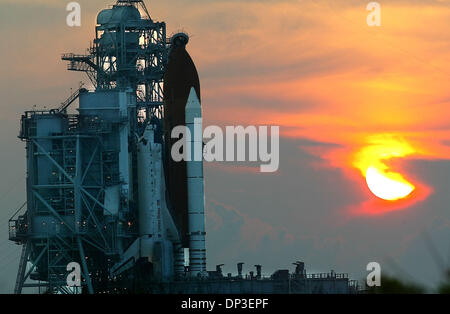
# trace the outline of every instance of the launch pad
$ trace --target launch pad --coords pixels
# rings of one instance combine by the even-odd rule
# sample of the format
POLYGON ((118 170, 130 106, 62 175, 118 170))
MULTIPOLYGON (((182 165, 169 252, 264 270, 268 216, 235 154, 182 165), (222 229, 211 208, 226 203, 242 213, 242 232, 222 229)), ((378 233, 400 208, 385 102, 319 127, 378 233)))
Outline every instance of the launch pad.
MULTIPOLYGON (((152 21, 143 1, 119 0, 112 8, 101 11, 98 15, 94 42, 87 55, 68 53, 61 58, 68 62, 68 70, 85 72, 95 88, 90 91, 81 87, 59 106, 51 110, 34 110, 23 113, 19 138, 26 143, 27 173, 27 203, 9 220, 9 239, 23 246, 14 293, 21 294, 27 287, 43 293, 345 293, 356 292, 357 284, 341 274, 307 274, 302 263, 296 263, 295 274, 281 269, 265 279, 260 265, 256 265, 256 274, 242 275, 242 263, 238 264, 238 276, 223 275, 220 264, 215 271, 206 271, 203 161, 173 161, 170 152, 175 140, 170 137, 172 129, 182 124, 193 132, 194 121, 202 116, 200 86, 197 70, 186 49, 189 38, 184 32, 167 39, 165 23, 152 21), (67 265, 74 262, 81 266, 81 288, 67 287, 67 265), (79 99, 78 113, 69 113, 69 107, 79 99)), ((186 143, 193 148, 199 144, 193 139, 186 143)))

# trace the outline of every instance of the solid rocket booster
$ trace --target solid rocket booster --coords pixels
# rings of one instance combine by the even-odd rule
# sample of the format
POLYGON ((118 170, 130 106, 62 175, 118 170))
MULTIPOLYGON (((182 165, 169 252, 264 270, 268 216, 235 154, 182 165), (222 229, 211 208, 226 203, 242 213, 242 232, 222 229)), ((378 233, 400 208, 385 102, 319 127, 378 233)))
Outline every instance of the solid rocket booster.
POLYGON ((189 232, 189 245, 190 275, 195 276, 206 271, 205 219, 204 212, 204 203, 205 205, 204 192, 203 159, 202 122, 202 108, 194 87, 192 87, 190 91, 189 97, 185 108, 186 124, 187 129, 189 129, 191 136, 187 137, 186 146, 188 151, 187 156, 187 182, 188 204, 189 232))

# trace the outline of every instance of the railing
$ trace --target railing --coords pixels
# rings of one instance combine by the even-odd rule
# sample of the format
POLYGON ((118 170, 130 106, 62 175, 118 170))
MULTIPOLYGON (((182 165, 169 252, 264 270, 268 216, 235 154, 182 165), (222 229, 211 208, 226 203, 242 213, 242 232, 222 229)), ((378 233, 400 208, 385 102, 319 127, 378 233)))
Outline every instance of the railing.
POLYGON ((92 56, 90 55, 77 54, 71 53, 64 53, 61 55, 61 59, 65 61, 78 60, 83 60, 92 59, 92 56))
POLYGON ((333 273, 326 273, 308 274, 307 273, 306 278, 311 279, 348 279, 348 274, 339 274, 335 273, 331 272, 333 273))
POLYGON ((9 240, 15 241, 13 240, 17 238, 17 220, 10 220, 9 223, 9 240))
POLYGON ((27 224, 24 216, 20 216, 19 219, 15 220, 9 220, 9 240, 16 242, 20 242, 26 238, 28 231, 28 226, 27 224))
POLYGON ((26 206, 27 202, 24 202, 16 211, 9 221, 8 223, 9 235, 9 240, 17 242, 21 242, 26 236, 28 231, 28 227, 25 214, 17 217, 19 218, 15 219, 14 219, 19 213, 26 206))

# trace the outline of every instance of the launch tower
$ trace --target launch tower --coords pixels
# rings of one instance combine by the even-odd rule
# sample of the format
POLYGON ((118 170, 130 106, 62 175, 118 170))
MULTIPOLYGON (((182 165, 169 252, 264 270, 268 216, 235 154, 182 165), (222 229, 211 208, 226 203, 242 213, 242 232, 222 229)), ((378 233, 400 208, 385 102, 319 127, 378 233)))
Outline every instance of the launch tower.
POLYGON ((10 239, 23 246, 15 293, 21 293, 24 288, 36 287, 49 293, 100 292, 114 292, 123 280, 139 278, 140 282, 162 282, 184 277, 197 277, 205 273, 203 170, 201 163, 191 167, 184 161, 178 164, 171 161, 169 136, 174 122, 185 126, 185 109, 192 86, 194 91, 190 99, 201 116, 199 83, 197 71, 185 49, 188 39, 187 34, 178 34, 167 40, 165 23, 152 20, 143 1, 119 0, 115 5, 98 13, 95 38, 88 54, 64 54, 61 59, 68 62, 68 70, 85 72, 94 86, 93 92, 81 87, 60 106, 51 110, 29 111, 22 115, 20 137, 26 143, 27 161, 27 201, 24 213, 20 212, 9 221, 10 239), (67 287, 67 265, 74 262, 81 266, 81 288, 67 287), (185 252, 189 251, 190 243, 195 243, 195 250, 191 250, 191 273, 185 262, 185 252), (196 78, 196 82, 179 80, 180 66, 187 76, 196 78), (69 113, 68 107, 78 99, 79 103, 78 114, 69 113), (172 119, 165 112, 164 88, 171 98, 165 102, 172 119), (166 67, 172 67, 172 72, 166 73, 166 67), (189 181, 196 185, 188 189, 189 181), (170 83, 163 85, 165 77, 170 83), (189 221, 189 212, 193 218, 189 221))

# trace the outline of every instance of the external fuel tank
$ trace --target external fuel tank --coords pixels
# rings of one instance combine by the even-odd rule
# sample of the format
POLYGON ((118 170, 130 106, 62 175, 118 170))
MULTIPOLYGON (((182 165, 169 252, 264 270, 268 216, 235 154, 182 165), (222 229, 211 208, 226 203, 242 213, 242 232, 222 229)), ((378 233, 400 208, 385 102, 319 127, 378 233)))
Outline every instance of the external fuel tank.
POLYGON ((165 166, 166 180, 168 189, 169 205, 176 224, 180 232, 183 247, 189 247, 189 239, 188 234, 189 230, 188 211, 187 182, 187 169, 185 161, 175 162, 171 157, 171 153, 172 145, 180 139, 171 139, 171 133, 174 127, 178 126, 185 125, 185 109, 192 86, 195 90, 198 98, 200 101, 200 83, 198 73, 194 63, 186 49, 189 38, 186 34, 181 33, 173 36, 171 40, 171 49, 164 79, 164 114, 165 118, 164 123, 166 144, 165 157, 165 166))

